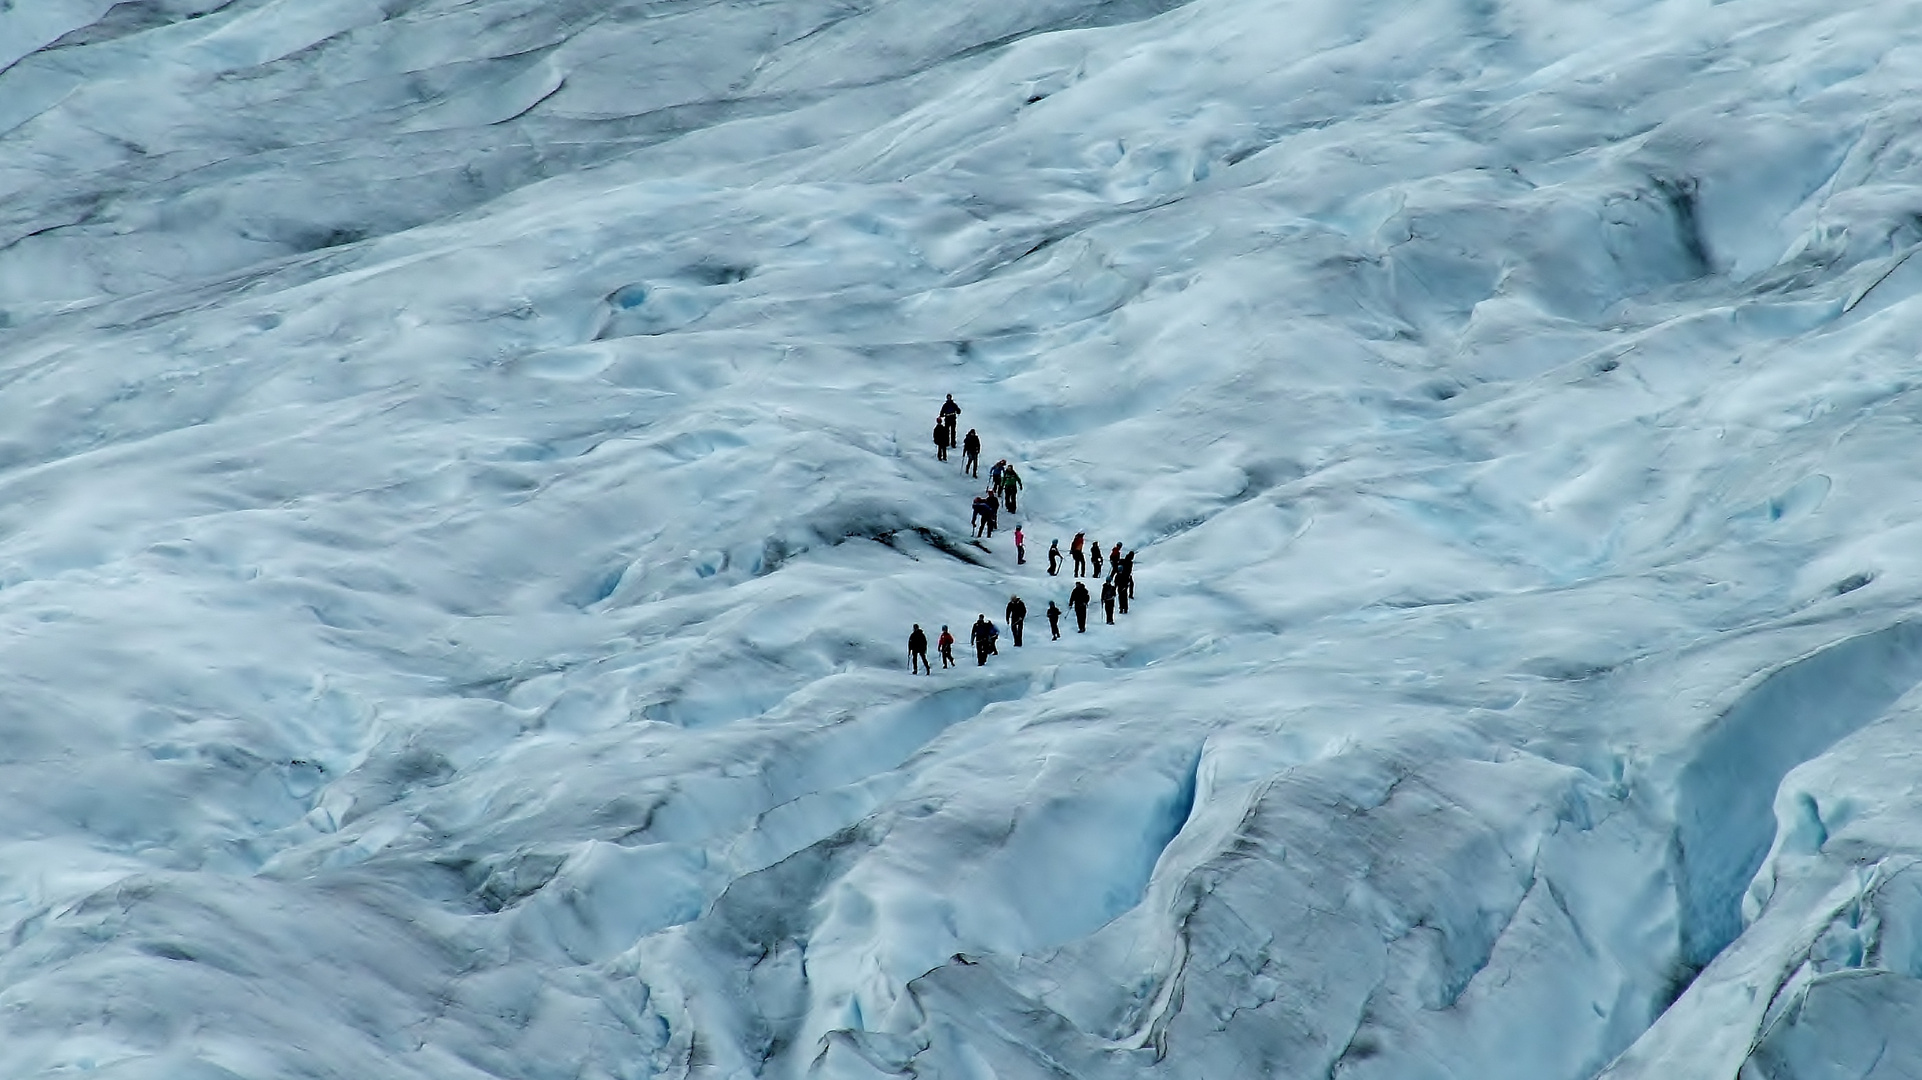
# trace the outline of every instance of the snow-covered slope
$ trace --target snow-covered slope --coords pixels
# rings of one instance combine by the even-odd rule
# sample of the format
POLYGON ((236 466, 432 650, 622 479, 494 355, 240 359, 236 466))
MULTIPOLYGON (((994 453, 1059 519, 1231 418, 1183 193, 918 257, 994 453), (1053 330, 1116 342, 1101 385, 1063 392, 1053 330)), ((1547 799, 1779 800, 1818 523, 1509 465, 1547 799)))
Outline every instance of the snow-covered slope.
POLYGON ((1896 0, 1396 0, 20 0, 0 7, 0 1076, 1227 1078, 1903 1077, 1922 1075, 1922 553, 1922 476, 1915 467, 1922 298, 1922 7, 1896 0), (1039 554, 1077 532, 1139 550, 1139 599, 1119 623, 1048 641, 1038 610, 1068 592, 1039 554), (1021 466, 1030 560, 968 540, 969 481, 927 434, 949 391, 996 457, 1021 466), (908 626, 965 628, 1018 592, 1032 609, 1027 645, 929 677, 906 673, 908 626))

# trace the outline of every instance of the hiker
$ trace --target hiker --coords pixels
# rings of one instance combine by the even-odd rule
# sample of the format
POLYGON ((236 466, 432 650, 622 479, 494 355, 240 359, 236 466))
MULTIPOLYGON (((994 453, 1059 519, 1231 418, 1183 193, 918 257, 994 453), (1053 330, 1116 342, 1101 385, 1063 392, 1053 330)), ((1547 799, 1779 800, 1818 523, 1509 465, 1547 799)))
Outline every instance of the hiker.
POLYGON ((998 484, 1005 501, 1006 510, 1011 513, 1016 512, 1017 502, 1017 490, 1023 486, 1021 478, 1012 465, 1007 465, 1002 471, 998 484))
POLYGON ((1060 640, 1059 622, 1062 612, 1054 601, 1050 600, 1046 613, 1052 635, 1051 640, 1060 640))
POLYGON ((1014 541, 1017 554, 1017 564, 1025 564, 1025 537, 1021 526, 1017 523, 1014 534, 1014 541))
POLYGON ((1103 577, 1103 555, 1101 546, 1098 541, 1092 541, 1090 545, 1091 551, 1092 577, 1099 579, 1103 577))
POLYGON ((964 456, 964 468, 969 476, 978 478, 978 465, 981 448, 981 441, 976 431, 971 428, 961 443, 964 456))
POLYGON ((1117 590, 1113 577, 1104 580, 1102 587, 1101 596, 1105 614, 1105 622, 1110 625, 1114 624, 1115 605, 1117 590))
POLYGON ((1077 620, 1078 632, 1085 633, 1088 605, 1090 601, 1090 595, 1084 583, 1078 580, 1070 596, 1070 605, 1074 612, 1077 620))
POLYGON ((1125 569, 1126 588, 1128 595, 1133 598, 1135 590, 1135 561, 1136 551, 1131 550, 1127 554, 1123 562, 1125 569))
POLYGON ((998 460, 990 469, 990 480, 989 491, 999 497, 999 492, 1002 476, 1009 467, 1007 460, 1003 458, 998 460))
POLYGON ((1122 545, 1117 541, 1113 546, 1109 554, 1109 562, 1111 566, 1117 568, 1121 565, 1122 559, 1122 545))
POLYGON ((1058 574, 1063 557, 1059 547, 1059 539, 1052 539, 1048 555, 1048 574, 1054 576, 1058 574))
POLYGON ((1119 611, 1123 615, 1127 614, 1129 609, 1129 597, 1130 583, 1128 579, 1129 569, 1127 563, 1119 559, 1111 559, 1111 578, 1115 584, 1119 611))
POLYGON ((947 429, 946 443, 950 446, 955 445, 955 434, 960 408, 953 398, 952 394, 948 394, 944 403, 940 408, 938 416, 947 429))
POLYGON ((944 419, 938 418, 933 433, 933 437, 937 452, 937 461, 948 461, 948 450, 952 441, 952 434, 944 419))
POLYGON ((984 614, 980 614, 971 631, 974 646, 977 656, 977 666, 984 666, 990 650, 992 646, 991 637, 992 632, 984 614))
POLYGON ((982 497, 982 512, 986 537, 991 539, 998 525, 999 506, 990 494, 982 497))
POLYGON ((1084 548, 1085 542, 1085 534, 1077 532, 1071 542, 1070 553, 1074 566, 1074 577, 1079 578, 1084 576, 1086 565, 1084 548))
POLYGON ((1025 602, 1017 595, 1011 597, 1005 612, 1014 646, 1021 647, 1026 610, 1025 602))
POLYGON ((913 625, 908 641, 911 663, 911 673, 922 673, 931 674, 931 666, 927 658, 928 638, 918 623, 913 625))
POLYGON ((998 655, 998 642, 1001 632, 998 626, 990 621, 987 625, 988 640, 987 645, 988 656, 998 655))
POLYGON ((956 666, 953 656, 952 651, 955 640, 948 627, 943 624, 938 642, 939 653, 943 661, 944 669, 956 666))
POLYGON ((978 538, 982 536, 989 504, 984 496, 976 496, 972 502, 971 527, 973 531, 973 536, 978 538))

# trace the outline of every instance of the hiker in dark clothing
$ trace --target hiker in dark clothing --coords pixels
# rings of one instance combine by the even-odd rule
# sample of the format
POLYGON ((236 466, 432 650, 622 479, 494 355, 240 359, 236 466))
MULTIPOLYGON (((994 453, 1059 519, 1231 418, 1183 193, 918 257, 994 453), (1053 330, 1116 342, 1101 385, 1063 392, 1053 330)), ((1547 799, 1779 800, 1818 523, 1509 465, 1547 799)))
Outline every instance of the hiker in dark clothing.
POLYGON ((981 441, 976 431, 971 428, 961 443, 964 456, 964 464, 965 470, 969 476, 978 478, 979 458, 981 450, 981 441))
POLYGON ((973 514, 971 521, 974 536, 978 538, 984 536, 984 531, 987 527, 988 519, 993 510, 993 502, 985 496, 977 496, 973 501, 973 514))
POLYGON ((998 626, 990 621, 987 625, 988 639, 988 655, 993 656, 998 655, 998 642, 1001 632, 998 626))
POLYGON ((948 394, 938 414, 940 420, 947 428, 947 444, 952 447, 955 443, 955 436, 960 408, 953 398, 952 394, 948 394))
POLYGON ((1102 549, 1098 541, 1090 541, 1090 550, 1092 569, 1092 576, 1098 579, 1103 577, 1103 556, 1102 549))
POLYGON ((938 642, 939 653, 943 660, 944 669, 955 666, 952 650, 955 640, 948 627, 943 625, 938 642))
POLYGON ((1058 538, 1052 541, 1048 554, 1048 574, 1053 576, 1058 574, 1063 557, 1059 548, 1058 538))
POLYGON ((931 674, 931 667, 927 656, 928 640, 926 634, 918 624, 914 624, 908 642, 911 661, 911 673, 917 672, 931 674))
POLYGON ((1126 562, 1119 560, 1111 560, 1112 569, 1111 578, 1115 585, 1119 612, 1124 615, 1128 613, 1129 607, 1129 595, 1128 568, 1126 562))
POLYGON ((1122 545, 1117 541, 1113 546, 1109 554, 1109 562, 1112 567, 1120 567, 1122 560, 1122 545))
POLYGON ((1014 466, 1008 465, 1003 470, 999 479, 998 484, 1005 502, 1006 509, 1011 513, 1016 512, 1017 502, 1017 491, 1024 485, 1014 466))
POLYGON ((998 460, 990 469, 990 478, 989 492, 999 498, 999 493, 1001 478, 1008 467, 1007 459, 1003 458, 998 460))
POLYGON ((982 503, 983 531, 985 537, 991 538, 998 526, 999 504, 990 493, 981 495, 982 503))
POLYGON ((948 461, 948 450, 952 442, 952 433, 943 419, 938 419, 933 432, 933 437, 937 452, 937 461, 948 461))
POLYGON ((1005 612, 1013 642, 1016 647, 1022 647, 1022 637, 1026 611, 1026 605, 1019 596, 1012 596, 1006 608, 1005 612))
POLYGON ((1111 625, 1114 623, 1115 605, 1117 589, 1113 579, 1109 578, 1103 582, 1101 596, 1105 613, 1106 623, 1111 625))
POLYGON ((1063 611, 1051 599, 1046 613, 1048 620, 1052 637, 1051 640, 1059 640, 1060 634, 1059 621, 1063 611))
POLYGON ((1077 532, 1071 542, 1070 553, 1074 566, 1074 577, 1079 578, 1084 576, 1086 567, 1084 547, 1085 543, 1085 534, 1077 532))
POLYGON ((1078 632, 1085 633, 1087 616, 1087 610, 1090 599, 1090 595, 1084 583, 1078 580, 1070 596, 1070 605, 1076 616, 1078 632))
POLYGON ((971 635, 977 655, 977 666, 984 666, 988 655, 992 648, 992 628, 985 618, 985 614, 981 614, 972 628, 971 635))
POLYGON ((1130 598, 1134 597, 1135 587, 1135 557, 1137 552, 1129 551, 1122 562, 1125 567, 1126 589, 1130 598))

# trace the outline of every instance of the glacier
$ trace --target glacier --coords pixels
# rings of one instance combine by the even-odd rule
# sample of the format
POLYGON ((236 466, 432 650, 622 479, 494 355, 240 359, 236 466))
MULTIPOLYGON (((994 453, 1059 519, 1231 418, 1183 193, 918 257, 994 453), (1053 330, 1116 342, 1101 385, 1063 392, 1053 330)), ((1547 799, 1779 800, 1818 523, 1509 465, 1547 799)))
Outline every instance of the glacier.
POLYGON ((1922 427, 1922 7, 1893 0, 1003 0, 0 0, 0 1076, 177 1080, 298 1077, 1343 1078, 1854 1080, 1922 1076, 1922 427), (1029 561, 964 531, 973 482, 928 437, 942 394, 1021 472, 1029 561), (1081 533, 1140 552, 1134 610, 1050 642, 1039 612, 1072 584, 1044 572, 1047 543, 1081 533), (965 628, 1024 596, 1030 640, 980 665, 909 675, 908 626, 965 628))

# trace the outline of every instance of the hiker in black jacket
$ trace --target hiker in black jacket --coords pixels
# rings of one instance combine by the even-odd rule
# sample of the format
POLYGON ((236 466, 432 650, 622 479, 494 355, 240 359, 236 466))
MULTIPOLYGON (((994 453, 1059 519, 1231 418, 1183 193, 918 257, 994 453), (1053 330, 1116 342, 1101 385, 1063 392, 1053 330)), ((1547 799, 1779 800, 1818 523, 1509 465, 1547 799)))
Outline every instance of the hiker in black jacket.
POLYGON ((911 663, 911 673, 922 673, 931 674, 931 665, 927 657, 928 643, 927 636, 919 624, 914 624, 908 641, 911 663))
POLYGON ((1077 581, 1070 597, 1070 605, 1076 616, 1078 632, 1085 633, 1087 616, 1087 610, 1090 600, 1090 595, 1084 582, 1077 581))
POLYGON ((1010 598, 1005 611, 1014 647, 1021 647, 1026 610, 1026 605, 1018 595, 1010 598))
POLYGON ((971 635, 977 656, 977 666, 984 666, 993 644, 993 629, 985 618, 985 614, 981 614, 972 628, 971 635))
POLYGON ((953 398, 952 394, 948 394, 939 411, 938 417, 940 421, 947 429, 947 445, 952 446, 956 443, 955 434, 957 429, 958 417, 961 410, 953 398))

